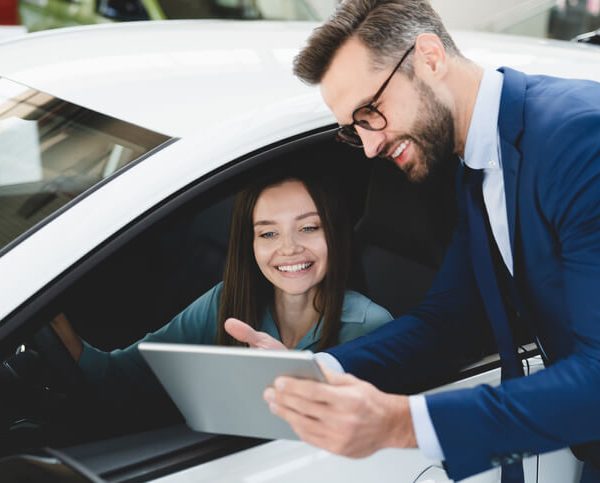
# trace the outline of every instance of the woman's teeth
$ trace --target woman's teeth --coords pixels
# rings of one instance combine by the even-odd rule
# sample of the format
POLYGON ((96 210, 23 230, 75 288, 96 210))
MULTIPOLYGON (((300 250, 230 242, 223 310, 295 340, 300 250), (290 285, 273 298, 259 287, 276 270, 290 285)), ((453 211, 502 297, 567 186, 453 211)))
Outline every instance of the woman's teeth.
POLYGON ((291 265, 278 266, 277 268, 279 271, 288 272, 295 272, 307 269, 308 268, 314 263, 310 262, 306 262, 306 263, 291 265))
POLYGON ((403 141, 393 153, 392 156, 394 158, 398 158, 404 151, 409 144, 409 141, 403 141))

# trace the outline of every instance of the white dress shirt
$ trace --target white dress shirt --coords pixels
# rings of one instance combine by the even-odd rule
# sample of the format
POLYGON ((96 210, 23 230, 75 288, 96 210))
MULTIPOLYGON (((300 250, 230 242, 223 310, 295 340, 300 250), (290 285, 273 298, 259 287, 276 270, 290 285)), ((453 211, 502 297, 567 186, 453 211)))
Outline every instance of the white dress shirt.
MULTIPOLYGON (((471 169, 483 170, 483 198, 493 234, 503 260, 511 274, 513 273, 513 262, 509 236, 498 127, 498 119, 503 79, 503 74, 494 70, 484 70, 467 135, 463 163, 471 169)), ((444 460, 444 455, 427 408, 426 396, 422 395, 409 396, 410 410, 418 446, 425 456, 433 460, 444 460)), ((332 370, 343 372, 342 366, 332 355, 325 353, 317 353, 317 359, 332 370)))
MULTIPOLYGON (((484 70, 467 136, 463 163, 470 168, 484 171, 482 191, 485 205, 493 235, 505 264, 512 275, 513 272, 513 262, 509 236, 504 185, 498 127, 498 119, 503 79, 503 74, 494 70, 484 70)), ((418 395, 409 397, 410 408, 418 446, 426 457, 436 460, 444 460, 444 455, 428 411, 425 396, 418 395)))

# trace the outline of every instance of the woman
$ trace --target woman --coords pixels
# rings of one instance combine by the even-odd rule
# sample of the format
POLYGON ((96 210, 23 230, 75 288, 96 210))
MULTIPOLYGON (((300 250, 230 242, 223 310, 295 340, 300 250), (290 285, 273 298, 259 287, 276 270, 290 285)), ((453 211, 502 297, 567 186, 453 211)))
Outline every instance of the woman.
POLYGON ((59 316, 52 324, 88 379, 95 386, 103 386, 111 394, 125 394, 135 388, 144 393, 157 383, 137 350, 137 344, 142 341, 203 344, 240 345, 225 329, 225 321, 232 316, 279 340, 289 349, 321 350, 365 334, 392 319, 389 312, 358 293, 345 290, 350 263, 350 231, 343 200, 322 178, 306 174, 275 176, 258 181, 238 194, 234 205, 230 233, 230 239, 223 281, 200 297, 162 328, 123 350, 103 352, 81 341, 64 317, 59 316))

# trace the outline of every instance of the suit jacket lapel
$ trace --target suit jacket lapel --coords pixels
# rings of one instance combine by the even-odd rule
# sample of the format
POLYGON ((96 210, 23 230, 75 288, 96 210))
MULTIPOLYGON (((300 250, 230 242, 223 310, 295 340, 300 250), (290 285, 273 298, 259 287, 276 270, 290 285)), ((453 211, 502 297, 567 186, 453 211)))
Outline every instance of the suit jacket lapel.
POLYGON ((504 75, 498 122, 499 126, 500 145, 502 160, 508 225, 511 249, 514 261, 516 255, 515 248, 515 235, 517 212, 518 178, 521 156, 518 145, 523 129, 523 116, 526 86, 526 75, 508 68, 504 67, 499 69, 504 75))
POLYGON ((513 254, 513 263, 514 265, 515 243, 516 207, 517 202, 518 172, 521 156, 518 150, 510 143, 505 141, 501 138, 500 143, 500 147, 502 155, 503 171, 508 226, 511 250, 513 254))

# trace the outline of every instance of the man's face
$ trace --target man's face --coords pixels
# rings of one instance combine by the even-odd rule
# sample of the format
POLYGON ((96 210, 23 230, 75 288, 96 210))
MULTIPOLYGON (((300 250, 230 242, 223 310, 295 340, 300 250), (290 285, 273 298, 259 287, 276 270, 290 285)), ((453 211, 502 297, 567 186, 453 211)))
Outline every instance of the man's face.
MULTIPOLYGON (((439 162, 450 157, 455 152, 454 133, 454 123, 451 111, 438 97, 432 88, 415 75, 411 81, 404 74, 397 74, 391 80, 375 104, 377 108, 387 119, 387 127, 380 131, 373 131, 357 126, 356 130, 362 140, 365 153, 368 157, 379 156, 390 160, 403 170, 411 181, 422 181, 439 162)), ((388 70, 374 71, 368 51, 358 40, 350 39, 337 52, 321 83, 321 91, 325 101, 332 111, 340 124, 352 124, 352 113, 356 108, 369 102, 390 73, 388 70)))

